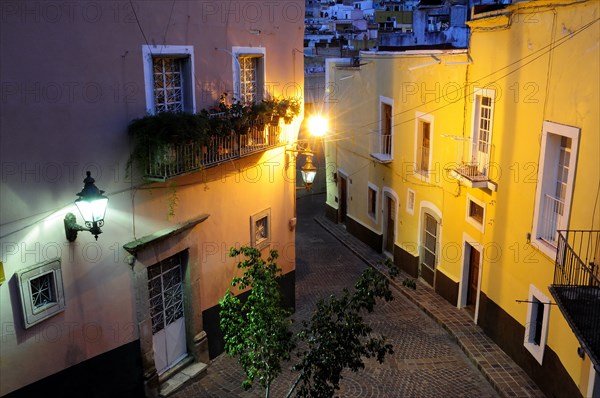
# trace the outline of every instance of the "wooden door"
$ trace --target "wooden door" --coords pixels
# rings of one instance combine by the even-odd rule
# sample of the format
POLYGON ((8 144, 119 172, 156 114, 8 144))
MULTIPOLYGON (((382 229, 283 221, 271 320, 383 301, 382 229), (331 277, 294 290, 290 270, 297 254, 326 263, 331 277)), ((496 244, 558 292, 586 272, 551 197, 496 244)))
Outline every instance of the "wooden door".
POLYGON ((346 220, 347 210, 347 179, 340 176, 340 182, 339 195, 340 199, 339 214, 339 222, 344 224, 346 220))
POLYGON ((394 251, 395 231, 394 232, 395 206, 395 201, 391 198, 389 196, 385 196, 385 217, 386 221, 385 228, 384 247, 384 251, 385 251, 393 255, 394 251))
POLYGON ((474 308, 476 304, 478 285, 479 266, 480 258, 480 252, 473 247, 469 245, 470 249, 469 260, 469 273, 467 297, 467 306, 471 306, 474 308))

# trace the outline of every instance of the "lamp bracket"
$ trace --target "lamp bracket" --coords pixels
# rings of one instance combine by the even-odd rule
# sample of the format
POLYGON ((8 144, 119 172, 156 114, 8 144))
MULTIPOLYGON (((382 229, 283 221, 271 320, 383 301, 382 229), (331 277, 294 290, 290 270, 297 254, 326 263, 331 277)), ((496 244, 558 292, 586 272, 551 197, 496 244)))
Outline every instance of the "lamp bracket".
POLYGON ((86 227, 79 225, 76 221, 76 216, 72 213, 68 212, 65 216, 64 220, 65 234, 68 241, 72 242, 76 240, 78 232, 83 231, 88 231, 94 235, 97 241, 98 235, 102 232, 100 228, 103 224, 104 221, 91 223, 86 223, 86 227))

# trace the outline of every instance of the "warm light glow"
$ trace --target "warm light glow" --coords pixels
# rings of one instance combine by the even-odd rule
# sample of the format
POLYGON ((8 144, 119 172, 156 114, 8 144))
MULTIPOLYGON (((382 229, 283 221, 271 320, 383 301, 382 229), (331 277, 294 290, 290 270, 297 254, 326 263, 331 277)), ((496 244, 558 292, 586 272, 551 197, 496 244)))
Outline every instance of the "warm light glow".
POLYGON ((327 132, 328 128, 328 120, 324 117, 320 115, 314 115, 308 118, 308 127, 309 133, 314 136, 321 137, 327 132))
POLYGON ((75 201, 75 203, 81 215, 85 222, 96 222, 101 221, 104 219, 106 208, 107 208, 108 198, 102 197, 97 199, 90 201, 79 199, 75 201))

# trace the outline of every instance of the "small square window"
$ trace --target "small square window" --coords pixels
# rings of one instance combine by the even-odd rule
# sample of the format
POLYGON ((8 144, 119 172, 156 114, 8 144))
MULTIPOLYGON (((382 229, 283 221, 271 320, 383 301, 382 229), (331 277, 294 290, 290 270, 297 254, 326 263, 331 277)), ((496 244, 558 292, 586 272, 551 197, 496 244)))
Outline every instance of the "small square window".
POLYGON ((263 211, 252 216, 250 220, 251 226, 251 246, 256 248, 260 250, 261 249, 269 245, 271 240, 271 213, 270 208, 263 211))
POLYGON ((469 194, 467 194, 466 213, 466 221, 481 232, 484 232, 485 228, 485 203, 477 199, 469 194))
POLYGON ((52 261, 38 264, 23 270, 17 273, 17 278, 20 291, 24 323, 24 327, 28 328, 50 317, 55 314, 64 310, 65 305, 61 266, 60 260, 57 259, 52 261))
POLYGON ((476 221, 481 224, 483 223, 483 219, 484 211, 483 207, 473 201, 469 201, 469 217, 470 217, 476 221))
POLYGON ((407 205, 406 210, 409 214, 413 215, 414 213, 415 199, 415 193, 413 190, 409 189, 407 191, 407 205))

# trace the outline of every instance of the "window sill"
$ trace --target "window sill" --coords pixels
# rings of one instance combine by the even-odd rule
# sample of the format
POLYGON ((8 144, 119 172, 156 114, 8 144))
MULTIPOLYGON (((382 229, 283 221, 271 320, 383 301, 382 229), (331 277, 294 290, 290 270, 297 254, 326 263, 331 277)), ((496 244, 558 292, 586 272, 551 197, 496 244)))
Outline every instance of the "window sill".
POLYGON ((556 261, 557 247, 551 244, 547 241, 540 238, 536 238, 531 242, 533 243, 535 248, 536 248, 545 255, 552 261, 556 261))
POLYGON ((378 153, 372 153, 369 155, 380 163, 384 164, 391 163, 393 159, 393 158, 390 154, 378 153))
POLYGON ((494 182, 488 179, 469 178, 461 174, 457 170, 452 169, 449 176, 459 181, 466 186, 470 188, 477 188, 488 189, 494 192, 498 191, 497 190, 497 183, 494 182))
POLYGON ((528 342, 524 342, 524 346, 536 360, 540 365, 542 365, 545 346, 541 346, 534 343, 528 342))

